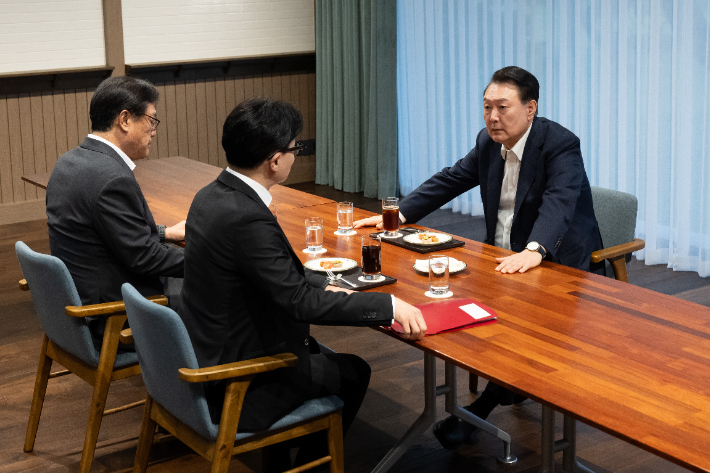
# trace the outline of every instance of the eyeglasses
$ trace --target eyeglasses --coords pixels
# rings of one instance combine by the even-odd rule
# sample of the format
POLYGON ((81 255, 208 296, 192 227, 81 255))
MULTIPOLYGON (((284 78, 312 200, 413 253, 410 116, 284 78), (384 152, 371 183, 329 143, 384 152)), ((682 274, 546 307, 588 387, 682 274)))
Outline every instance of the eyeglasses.
POLYGON ((140 115, 148 118, 151 126, 151 131, 155 131, 160 123, 160 120, 154 117, 144 113, 140 115))
POLYGON ((268 159, 270 159, 278 153, 287 153, 291 152, 295 155, 293 156, 297 156, 299 155, 301 150, 305 148, 304 144, 300 142, 296 142, 294 147, 285 149, 279 150, 270 155, 268 159))

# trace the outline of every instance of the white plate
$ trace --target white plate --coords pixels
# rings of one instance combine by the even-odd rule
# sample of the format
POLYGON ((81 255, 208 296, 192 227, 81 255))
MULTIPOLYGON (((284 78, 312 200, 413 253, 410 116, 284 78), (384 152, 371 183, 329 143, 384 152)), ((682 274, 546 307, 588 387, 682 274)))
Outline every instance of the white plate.
MULTIPOLYGON (((453 258, 449 257, 449 263, 450 265, 449 270, 449 274, 454 274, 464 270, 468 266, 464 262, 457 260, 453 258)), ((428 260, 416 260, 414 267, 415 270, 425 273, 428 273, 429 269, 428 264, 428 260)))
POLYGON ((447 234, 431 232, 423 232, 411 234, 404 236, 403 240, 409 243, 414 244, 420 245, 427 246, 435 245, 448 242, 452 240, 452 236, 447 234), (440 240, 437 242, 432 242, 429 240, 421 240, 420 237, 422 235, 435 236, 440 240))
POLYGON ((321 262, 326 261, 342 261, 342 267, 338 268, 332 268, 331 271, 336 272, 346 271, 354 268, 358 266, 357 262, 351 259, 345 258, 327 257, 329 258, 318 258, 307 261, 304 265, 305 267, 314 271, 323 272, 327 271, 321 266, 321 262))

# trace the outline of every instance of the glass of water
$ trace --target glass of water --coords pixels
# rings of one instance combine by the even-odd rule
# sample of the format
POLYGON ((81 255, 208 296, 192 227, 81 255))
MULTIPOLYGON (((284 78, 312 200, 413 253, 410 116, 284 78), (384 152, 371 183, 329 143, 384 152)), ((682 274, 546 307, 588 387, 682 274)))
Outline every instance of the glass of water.
POLYGON ((337 212, 337 223, 338 229, 336 233, 341 234, 350 234, 353 230, 353 202, 339 202, 336 204, 337 212))
POLYGON ((445 295, 449 290, 449 259, 447 256, 439 255, 431 255, 429 258, 429 290, 432 295, 445 295))
POLYGON ((323 219, 320 217, 311 217, 305 219, 306 239, 307 251, 318 251, 322 249, 323 243, 323 219))

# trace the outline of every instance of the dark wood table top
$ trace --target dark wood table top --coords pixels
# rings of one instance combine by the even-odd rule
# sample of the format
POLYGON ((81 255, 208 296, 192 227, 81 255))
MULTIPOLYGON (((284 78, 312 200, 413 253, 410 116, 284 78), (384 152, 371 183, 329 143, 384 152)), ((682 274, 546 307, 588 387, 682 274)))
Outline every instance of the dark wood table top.
MULTIPOLYGON (((498 323, 457 332, 429 337, 418 343, 409 343, 440 358, 528 396, 557 410, 695 471, 710 471, 710 308, 604 277, 547 262, 525 274, 506 275, 495 272, 495 258, 511 252, 463 238, 466 246, 441 252, 467 263, 465 271, 450 276, 450 284, 455 297, 476 299, 494 309, 499 315, 498 323)), ((347 257, 360 262, 360 236, 374 230, 362 229, 354 237, 339 237, 332 234, 336 229, 335 204, 327 204, 279 213, 278 220, 302 261, 321 256, 347 257), (300 252, 305 246, 304 219, 310 216, 324 217, 324 245, 328 250, 324 255, 312 256, 300 252)), ((382 243, 382 272, 398 279, 398 283, 371 290, 391 293, 408 302, 416 304, 433 301, 423 294, 428 288, 428 276, 413 269, 414 261, 428 256, 382 243)), ((373 214, 355 208, 355 220, 373 214)))
MULTIPOLYGON (((171 157, 167 158, 136 161, 135 176, 157 223, 170 226, 186 218, 187 212, 196 193, 211 182, 221 173, 222 169, 208 164, 181 157, 171 157)), ((305 193, 279 185, 270 188, 277 210, 284 211, 297 207, 332 203, 332 200, 305 193)), ((22 176, 22 180, 46 189, 50 177, 49 173, 22 176)))

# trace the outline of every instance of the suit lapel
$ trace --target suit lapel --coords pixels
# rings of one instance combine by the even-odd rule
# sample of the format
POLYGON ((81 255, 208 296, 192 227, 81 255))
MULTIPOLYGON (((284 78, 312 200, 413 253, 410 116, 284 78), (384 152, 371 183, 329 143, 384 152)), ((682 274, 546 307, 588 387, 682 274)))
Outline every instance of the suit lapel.
POLYGON ((535 119, 523 152, 523 157, 519 174, 514 211, 514 218, 516 218, 522 203, 533 182, 541 153, 540 148, 542 145, 542 135, 539 131, 540 124, 539 120, 535 119))

